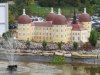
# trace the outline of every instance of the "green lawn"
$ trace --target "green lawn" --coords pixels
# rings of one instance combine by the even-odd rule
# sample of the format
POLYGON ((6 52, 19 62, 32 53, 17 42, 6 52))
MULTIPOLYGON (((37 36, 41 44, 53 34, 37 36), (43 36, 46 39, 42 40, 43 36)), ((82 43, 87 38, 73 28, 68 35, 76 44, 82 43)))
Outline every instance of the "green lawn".
MULTIPOLYGON (((31 10, 32 8, 33 14, 34 14, 44 17, 49 13, 51 8, 49 7, 41 7, 35 3, 36 4, 32 4, 31 6, 31 10)), ((71 6, 65 6, 67 7, 62 7, 61 10, 62 14, 68 17, 70 16, 67 16, 73 14, 73 7, 71 6)), ((54 7, 54 12, 55 10, 56 14, 59 7, 54 7)))

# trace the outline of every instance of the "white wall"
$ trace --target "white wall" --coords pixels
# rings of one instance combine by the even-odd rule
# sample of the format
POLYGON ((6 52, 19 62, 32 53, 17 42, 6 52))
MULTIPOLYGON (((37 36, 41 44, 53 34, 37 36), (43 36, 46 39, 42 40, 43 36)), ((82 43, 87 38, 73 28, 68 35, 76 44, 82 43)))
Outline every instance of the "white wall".
POLYGON ((80 42, 82 40, 80 38, 82 37, 80 35, 81 31, 72 31, 72 41, 75 42, 80 42), (73 40, 73 38, 74 38, 74 39, 73 40))
POLYGON ((6 3, 0 3, 0 38, 1 36, 4 32, 8 31, 8 4, 6 3))

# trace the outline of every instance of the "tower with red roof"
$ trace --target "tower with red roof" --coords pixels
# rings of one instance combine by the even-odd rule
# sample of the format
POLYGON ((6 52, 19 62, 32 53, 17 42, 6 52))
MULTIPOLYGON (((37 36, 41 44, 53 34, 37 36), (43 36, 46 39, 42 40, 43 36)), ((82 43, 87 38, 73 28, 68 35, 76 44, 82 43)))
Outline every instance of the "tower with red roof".
POLYGON ((92 29, 91 16, 86 12, 86 8, 84 8, 84 12, 79 16, 79 22, 80 22, 84 25, 82 26, 88 30, 88 39, 90 37, 91 27, 92 29))

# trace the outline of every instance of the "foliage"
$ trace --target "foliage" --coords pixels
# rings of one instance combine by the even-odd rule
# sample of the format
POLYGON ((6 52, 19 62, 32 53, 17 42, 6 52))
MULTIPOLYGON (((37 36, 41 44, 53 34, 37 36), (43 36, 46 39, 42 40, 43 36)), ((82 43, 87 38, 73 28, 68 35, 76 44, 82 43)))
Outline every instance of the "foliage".
POLYGON ((78 6, 80 2, 80 0, 37 0, 39 1, 39 5, 42 6, 50 6, 48 7, 54 6, 52 7, 57 6, 64 6, 68 4, 69 4, 73 6, 78 6))
POLYGON ((62 48, 63 42, 62 41, 57 43, 59 49, 61 50, 62 48))
POLYGON ((52 63, 55 64, 63 64, 65 61, 65 57, 63 56, 54 55, 52 59, 52 63))
POLYGON ((4 33, 3 32, 2 36, 5 40, 9 40, 7 39, 11 38, 11 36, 12 36, 10 31, 8 31, 4 33))
POLYGON ((21 15, 22 13, 22 9, 26 9, 28 12, 29 15, 32 11, 30 7, 32 3, 33 5, 34 1, 32 0, 15 0, 16 11, 17 10, 18 11, 18 15, 21 15))
POLYGON ((74 41, 73 46, 76 50, 77 49, 79 45, 76 41, 75 43, 74 41))
POLYGON ((42 43, 43 49, 46 50, 47 44, 48 43, 44 40, 42 43))
POLYGON ((100 39, 100 32, 98 32, 98 39, 100 39))
POLYGON ((98 38, 98 34, 96 30, 94 29, 93 29, 90 34, 89 41, 90 42, 92 46, 96 46, 98 38))
POLYGON ((87 42, 83 44, 83 48, 87 50, 89 49, 89 51, 92 47, 90 43, 88 42, 87 42))
POLYGON ((0 3, 7 2, 9 0, 0 0, 0 3))
POLYGON ((31 44, 29 40, 30 39, 27 39, 26 44, 25 44, 27 48, 28 49, 29 49, 31 44))
POLYGON ((99 7, 100 9, 100 0, 37 0, 39 1, 39 5, 45 7, 60 7, 58 6, 62 7, 60 6, 64 7, 68 5, 75 7, 78 7, 81 12, 84 7, 85 7, 89 10, 87 10, 89 14, 90 13, 92 15, 95 13, 99 13, 100 11, 99 7))
POLYGON ((10 11, 9 12, 9 22, 10 24, 14 24, 15 22, 15 18, 16 20, 15 15, 15 14, 10 11))

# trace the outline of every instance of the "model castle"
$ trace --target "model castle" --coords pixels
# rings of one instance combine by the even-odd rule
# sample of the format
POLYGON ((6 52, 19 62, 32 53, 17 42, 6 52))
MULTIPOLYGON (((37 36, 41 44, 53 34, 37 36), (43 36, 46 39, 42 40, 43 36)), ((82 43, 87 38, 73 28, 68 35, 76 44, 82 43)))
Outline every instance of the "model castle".
POLYGON ((65 16, 61 14, 61 11, 59 7, 58 12, 58 14, 54 13, 53 8, 51 8, 51 12, 47 15, 46 20, 42 21, 32 21, 30 17, 27 14, 26 16, 25 9, 23 9, 23 13, 20 17, 19 15, 18 22, 18 40, 32 40, 37 42, 41 42, 45 40, 45 41, 50 42, 61 42, 61 41, 66 43, 71 42, 84 42, 82 43, 88 42, 88 39, 90 35, 91 29, 91 16, 86 12, 86 8, 84 8, 84 12, 78 17, 78 19, 77 21, 75 10, 74 13, 73 20, 71 21, 67 20, 65 16))

